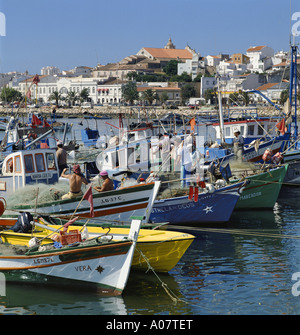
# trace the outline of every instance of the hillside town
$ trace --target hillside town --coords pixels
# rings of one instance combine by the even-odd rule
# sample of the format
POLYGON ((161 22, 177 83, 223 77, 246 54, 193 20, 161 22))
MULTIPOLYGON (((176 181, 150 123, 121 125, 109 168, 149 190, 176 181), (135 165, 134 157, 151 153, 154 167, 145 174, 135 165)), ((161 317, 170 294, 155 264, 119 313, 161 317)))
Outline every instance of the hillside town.
POLYGON ((216 76, 220 79, 219 83, 223 98, 226 104, 230 105, 259 104, 267 104, 266 100, 254 91, 259 91, 273 103, 280 103, 281 93, 289 88, 289 53, 285 51, 276 52, 269 46, 250 46, 247 50, 234 53, 202 56, 188 45, 183 49, 176 48, 171 37, 163 48, 150 47, 142 47, 136 54, 128 56, 118 62, 105 65, 98 64, 94 67, 78 66, 70 70, 63 70, 53 66, 44 66, 39 74, 13 72, 1 74, 0 85, 3 93, 3 88, 10 88, 20 93, 18 101, 10 101, 1 93, 2 106, 8 103, 20 103, 21 98, 26 105, 35 107, 55 105, 66 108, 80 106, 92 109, 98 106, 104 106, 153 105, 165 108, 177 108, 181 106, 196 108, 202 105, 214 103, 214 95, 209 93, 218 91, 216 76), (129 83, 133 83, 137 93, 132 100, 124 95, 124 87, 129 83), (240 92, 251 92, 247 101, 235 100, 234 95, 240 92), (84 91, 85 95, 80 95, 84 91), (149 98, 149 89, 151 93, 149 98))

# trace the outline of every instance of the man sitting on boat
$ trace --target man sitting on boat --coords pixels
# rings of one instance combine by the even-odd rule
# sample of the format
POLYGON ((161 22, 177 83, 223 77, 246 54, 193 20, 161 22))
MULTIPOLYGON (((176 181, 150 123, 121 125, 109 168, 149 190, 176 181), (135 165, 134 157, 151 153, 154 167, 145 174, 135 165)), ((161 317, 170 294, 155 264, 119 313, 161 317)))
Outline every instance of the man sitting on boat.
POLYGON ((108 173, 108 172, 104 170, 99 173, 103 181, 103 183, 101 187, 95 186, 94 187, 95 190, 99 192, 110 191, 110 190, 114 190, 114 185, 113 181, 109 178, 108 173))
POLYGON ((69 179, 70 191, 66 194, 62 196, 62 200, 70 199, 75 198, 82 195, 83 194, 81 190, 82 183, 88 185, 88 182, 84 176, 81 172, 80 166, 77 164, 73 166, 73 174, 65 174, 67 168, 64 169, 61 175, 61 177, 63 177, 69 179))
POLYGON ((234 133, 235 137, 233 140, 233 145, 234 153, 236 157, 237 160, 242 160, 242 156, 244 151, 244 139, 239 130, 235 130, 234 133))

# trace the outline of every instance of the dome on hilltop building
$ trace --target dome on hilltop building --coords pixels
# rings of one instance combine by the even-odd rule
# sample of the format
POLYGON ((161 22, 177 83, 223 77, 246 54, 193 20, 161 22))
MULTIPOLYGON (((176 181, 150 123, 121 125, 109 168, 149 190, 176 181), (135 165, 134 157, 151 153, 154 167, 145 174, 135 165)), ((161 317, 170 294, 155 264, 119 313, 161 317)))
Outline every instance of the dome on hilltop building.
POLYGON ((171 37, 170 37, 166 46, 165 45, 165 49, 176 49, 175 45, 172 43, 171 37))

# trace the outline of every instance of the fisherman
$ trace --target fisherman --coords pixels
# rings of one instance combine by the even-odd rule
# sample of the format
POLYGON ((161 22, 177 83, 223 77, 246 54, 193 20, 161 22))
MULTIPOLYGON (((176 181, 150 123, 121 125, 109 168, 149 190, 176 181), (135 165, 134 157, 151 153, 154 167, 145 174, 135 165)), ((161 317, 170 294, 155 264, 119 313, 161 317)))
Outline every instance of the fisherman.
POLYGON ((244 151, 244 139, 239 130, 235 130, 234 133, 233 145, 234 153, 236 157, 237 160, 242 160, 242 156, 244 151))
POLYGON ((73 174, 65 174, 65 173, 67 169, 66 167, 62 172, 61 176, 65 178, 69 179, 70 191, 66 194, 62 196, 62 200, 75 198, 82 195, 83 194, 81 190, 82 183, 88 185, 88 182, 84 176, 81 172, 80 166, 77 164, 73 166, 73 174))
POLYGON ((114 190, 114 185, 113 181, 109 178, 108 173, 107 171, 103 170, 98 174, 102 177, 103 183, 101 187, 95 186, 93 187, 96 191, 101 192, 107 191, 114 190))
POLYGON ((56 155, 58 163, 59 172, 59 176, 61 175, 63 170, 68 168, 67 161, 67 153, 66 151, 63 147, 63 145, 62 141, 58 141, 57 144, 57 148, 56 155))

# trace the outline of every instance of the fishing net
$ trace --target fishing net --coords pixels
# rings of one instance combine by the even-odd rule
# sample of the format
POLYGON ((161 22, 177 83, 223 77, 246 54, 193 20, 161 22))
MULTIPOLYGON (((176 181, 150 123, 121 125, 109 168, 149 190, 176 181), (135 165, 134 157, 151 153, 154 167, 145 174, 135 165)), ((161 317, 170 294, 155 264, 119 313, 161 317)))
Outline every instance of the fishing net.
POLYGON ((54 185, 37 184, 25 186, 25 187, 18 190, 18 192, 15 192, 6 199, 7 203, 7 208, 13 208, 26 205, 30 205, 34 208, 35 204, 45 203, 50 202, 61 199, 61 196, 69 192, 69 183, 62 182, 54 185))

